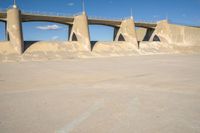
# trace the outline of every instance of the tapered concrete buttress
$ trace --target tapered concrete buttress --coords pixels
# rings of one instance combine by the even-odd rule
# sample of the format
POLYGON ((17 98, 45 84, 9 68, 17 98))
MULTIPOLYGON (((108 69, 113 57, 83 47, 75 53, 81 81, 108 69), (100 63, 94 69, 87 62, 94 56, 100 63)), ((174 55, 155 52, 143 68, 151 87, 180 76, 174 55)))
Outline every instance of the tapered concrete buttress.
POLYGON ((133 19, 131 17, 130 19, 124 20, 122 22, 119 29, 118 30, 117 35, 116 33, 115 41, 124 41, 132 43, 132 44, 137 46, 138 44, 137 37, 135 29, 135 24, 133 19))
POLYGON ((189 26, 185 26, 181 25, 171 24, 166 20, 165 20, 157 23, 157 26, 155 30, 155 36, 157 36, 161 42, 165 42, 172 45, 183 46, 199 46, 200 42, 200 28, 193 27, 189 26))
POLYGON ((8 37, 10 41, 10 42, 14 47, 17 50, 18 54, 22 54, 24 51, 24 44, 22 31, 21 16, 21 11, 17 8, 10 8, 12 9, 8 9, 7 14, 7 27, 8 37))
POLYGON ((169 24, 168 20, 163 20, 158 22, 154 32, 150 39, 150 41, 153 41, 155 37, 158 37, 161 42, 169 43, 173 43, 172 42, 170 38, 169 24))
POLYGON ((87 16, 85 12, 82 12, 84 13, 80 15, 75 17, 74 20, 70 35, 70 37, 69 41, 77 41, 83 45, 84 50, 89 51, 91 51, 90 37, 88 24, 88 20, 87 16))

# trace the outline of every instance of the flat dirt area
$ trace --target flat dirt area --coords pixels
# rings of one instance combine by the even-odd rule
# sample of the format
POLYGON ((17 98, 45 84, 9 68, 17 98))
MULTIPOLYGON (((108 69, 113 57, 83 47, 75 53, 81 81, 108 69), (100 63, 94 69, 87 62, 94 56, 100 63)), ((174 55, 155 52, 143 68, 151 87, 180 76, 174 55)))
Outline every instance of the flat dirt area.
POLYGON ((107 58, 83 59, 64 60, 60 61, 29 62, 11 63, 4 63, 0 64, 0 133, 200 133, 200 55, 149 55, 147 56, 140 56, 107 58))

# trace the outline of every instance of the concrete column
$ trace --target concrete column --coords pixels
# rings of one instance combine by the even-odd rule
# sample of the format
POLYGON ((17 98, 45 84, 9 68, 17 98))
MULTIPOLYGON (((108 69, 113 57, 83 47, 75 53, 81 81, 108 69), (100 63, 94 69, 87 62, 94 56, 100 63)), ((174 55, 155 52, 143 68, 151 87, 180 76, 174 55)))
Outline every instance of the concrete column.
POLYGON ((69 41, 77 41, 83 45, 84 50, 89 51, 91 51, 90 37, 88 25, 88 20, 87 16, 85 12, 82 12, 84 13, 80 15, 75 17, 74 20, 70 35, 70 37, 69 41))
POLYGON ((170 33, 171 33, 169 29, 171 28, 169 28, 169 24, 168 20, 165 20, 158 22, 154 32, 151 38, 150 37, 150 41, 153 41, 156 36, 161 42, 168 43, 173 43, 171 40, 170 33))
POLYGON ((113 41, 115 41, 117 34, 119 30, 119 27, 114 27, 114 30, 113 41))
POLYGON ((72 29, 72 25, 69 25, 68 28, 68 40, 70 40, 71 33, 72 29))
POLYGON ((122 22, 119 29, 115 39, 115 41, 124 41, 132 43, 137 46, 138 46, 138 43, 136 34, 134 21, 131 17, 130 19, 124 20, 122 22))
POLYGON ((8 37, 10 40, 10 42, 14 47, 18 53, 18 54, 22 54, 24 51, 24 44, 22 31, 21 16, 21 11, 17 8, 10 8, 12 9, 8 9, 7 14, 7 27, 8 37))
POLYGON ((144 37, 143 41, 151 41, 151 39, 154 34, 153 34, 155 30, 156 29, 150 28, 149 27, 146 31, 145 37, 144 37))
POLYGON ((8 34, 7 26, 7 22, 5 22, 5 40, 8 41, 10 40, 8 34))

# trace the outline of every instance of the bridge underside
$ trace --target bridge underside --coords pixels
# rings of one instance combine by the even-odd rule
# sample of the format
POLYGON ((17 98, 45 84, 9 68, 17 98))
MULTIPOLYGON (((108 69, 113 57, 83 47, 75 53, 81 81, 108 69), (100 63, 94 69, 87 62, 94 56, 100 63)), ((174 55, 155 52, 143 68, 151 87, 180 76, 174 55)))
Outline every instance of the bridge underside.
POLYGON ((5 22, 7 17, 7 13, 1 13, 0 11, 0 21, 1 21, 5 22))
POLYGON ((88 20, 89 25, 101 25, 110 26, 115 28, 116 27, 120 27, 120 26, 122 22, 123 21, 119 21, 105 20, 101 20, 95 19, 97 20, 89 19, 88 20))
POLYGON ((39 21, 54 22, 64 24, 71 25, 73 24, 74 18, 72 17, 66 17, 52 16, 52 17, 37 15, 23 14, 21 16, 21 21, 24 22, 39 21))
POLYGON ((6 22, 6 20, 4 19, 0 19, 0 22, 6 22))

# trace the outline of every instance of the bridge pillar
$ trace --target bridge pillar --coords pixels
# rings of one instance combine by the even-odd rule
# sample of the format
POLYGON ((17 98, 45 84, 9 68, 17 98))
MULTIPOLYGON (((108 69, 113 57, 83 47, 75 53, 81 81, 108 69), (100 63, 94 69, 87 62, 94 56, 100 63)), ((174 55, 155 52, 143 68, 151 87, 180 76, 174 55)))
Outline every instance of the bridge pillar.
POLYGON ((72 41, 70 39, 72 29, 72 25, 69 25, 68 28, 68 41, 72 41))
POLYGON ((154 40, 158 41, 156 40, 167 43, 172 43, 170 37, 169 24, 168 20, 163 20, 159 22, 158 22, 154 32, 153 33, 152 38, 151 36, 150 41, 156 41, 154 40))
POLYGON ((130 19, 124 20, 122 22, 119 28, 118 27, 118 31, 116 32, 117 29, 115 29, 116 34, 115 41, 124 41, 132 43, 136 45, 137 47, 138 45, 138 43, 136 34, 134 21, 131 17, 130 19))
POLYGON ((82 12, 84 13, 80 15, 75 17, 74 20, 73 24, 70 30, 71 31, 69 41, 77 41, 83 45, 83 49, 87 51, 91 51, 90 37, 88 25, 88 20, 87 16, 85 12, 82 12))
POLYGON ((22 32, 21 15, 21 11, 17 8, 10 8, 12 9, 8 9, 7 14, 7 28, 8 38, 10 42, 14 47, 18 53, 18 54, 22 54, 24 50, 24 44, 22 32))
POLYGON ((5 39, 6 41, 10 41, 7 28, 7 22, 5 22, 5 39))
POLYGON ((113 39, 114 41, 117 40, 116 38, 118 34, 119 30, 119 27, 114 27, 114 32, 113 39))
POLYGON ((152 36, 154 36, 154 33, 155 29, 151 28, 147 28, 145 36, 143 40, 144 41, 153 41, 152 36))

